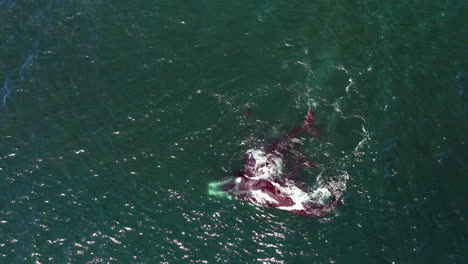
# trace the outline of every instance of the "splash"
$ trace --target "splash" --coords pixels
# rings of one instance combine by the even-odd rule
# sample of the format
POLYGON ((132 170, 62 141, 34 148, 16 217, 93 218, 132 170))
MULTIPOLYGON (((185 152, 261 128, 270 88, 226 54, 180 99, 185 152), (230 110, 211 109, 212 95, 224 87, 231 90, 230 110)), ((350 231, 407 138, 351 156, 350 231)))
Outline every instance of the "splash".
POLYGON ((338 182, 322 182, 318 183, 314 186, 307 188, 301 187, 307 184, 291 179, 284 178, 283 167, 283 159, 259 149, 251 149, 246 152, 247 158, 245 169, 253 171, 252 177, 248 177, 248 181, 254 183, 262 181, 266 181, 275 187, 276 193, 281 194, 279 199, 278 196, 262 190, 253 190, 242 187, 246 181, 243 177, 227 178, 222 180, 209 183, 208 188, 208 195, 214 197, 221 199, 232 199, 236 197, 242 197, 249 196, 248 201, 258 206, 262 206, 276 204, 280 204, 281 197, 286 197, 290 198, 292 202, 285 206, 276 206, 277 209, 293 212, 293 213, 307 210, 312 205, 326 207, 334 203, 345 189, 348 177, 346 173, 342 176, 338 182), (248 163, 250 158, 255 159, 255 164, 248 163))
POLYGON ((283 163, 282 159, 270 153, 265 153, 265 151, 260 149, 251 149, 246 152, 247 159, 249 160, 246 165, 245 168, 246 171, 252 171, 253 173, 250 178, 253 179, 273 179, 281 176, 283 169, 283 163), (249 161, 256 161, 252 162, 249 161))
POLYGON ((310 109, 307 114, 302 125, 292 130, 276 141, 269 147, 265 150, 259 149, 251 149, 246 152, 246 156, 243 171, 233 177, 209 184, 208 193, 213 196, 230 198, 235 197, 239 199, 244 200, 256 205, 272 207, 292 213, 310 217, 320 217, 331 213, 335 208, 337 203, 340 199, 345 188, 345 182, 338 184, 329 183, 319 184, 323 181, 318 180, 314 188, 305 188, 306 184, 293 178, 300 167, 316 168, 319 166, 304 159, 304 154, 288 150, 298 134, 305 133, 315 136, 319 134, 317 130, 314 126, 314 111, 310 109), (287 155, 293 155, 296 164, 287 172, 283 172, 283 158, 287 155))

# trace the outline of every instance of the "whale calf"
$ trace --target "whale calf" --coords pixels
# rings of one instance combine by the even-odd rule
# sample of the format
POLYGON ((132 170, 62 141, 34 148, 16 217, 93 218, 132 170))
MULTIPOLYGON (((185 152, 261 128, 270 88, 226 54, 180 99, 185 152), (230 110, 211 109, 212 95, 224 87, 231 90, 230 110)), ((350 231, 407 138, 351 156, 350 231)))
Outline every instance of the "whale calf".
POLYGON ((321 217, 333 212, 343 193, 343 189, 333 187, 333 185, 324 185, 314 189, 307 188, 305 183, 294 179, 294 176, 299 168, 304 167, 314 168, 319 166, 305 160, 302 154, 289 151, 292 142, 299 134, 306 133, 314 136, 318 136, 318 132, 314 125, 314 110, 309 110, 302 125, 292 130, 279 139, 266 149, 252 149, 247 151, 243 170, 239 173, 226 179, 219 181, 210 183, 208 187, 208 191, 210 195, 227 197, 228 198, 235 198, 246 201, 256 205, 275 208, 295 214, 311 217, 321 217), (283 164, 287 155, 293 155, 295 161, 293 166, 289 166, 289 171, 285 174, 283 164))

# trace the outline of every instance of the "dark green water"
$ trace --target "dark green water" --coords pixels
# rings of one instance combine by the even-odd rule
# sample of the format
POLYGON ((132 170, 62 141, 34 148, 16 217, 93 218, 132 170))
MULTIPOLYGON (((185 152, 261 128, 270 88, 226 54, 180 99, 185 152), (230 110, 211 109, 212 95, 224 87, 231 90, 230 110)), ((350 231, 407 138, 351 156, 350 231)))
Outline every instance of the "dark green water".
POLYGON ((333 1, 180 1, 176 0, 130 1, 0 0, 0 263, 468 263, 467 145, 468 119, 467 83, 468 59, 467 4, 463 1, 366 1, 345 0, 333 1), (320 169, 302 171, 299 176, 312 182, 318 176, 332 180, 344 172, 349 175, 345 195, 334 214, 319 219, 307 218, 270 208, 258 208, 242 202, 208 196, 206 185, 241 170, 244 153, 250 148, 266 146, 288 129, 298 125, 309 107, 316 109, 320 138, 306 139, 304 146, 308 159, 320 164, 320 169), (247 107, 252 109, 251 117, 243 115, 247 107))

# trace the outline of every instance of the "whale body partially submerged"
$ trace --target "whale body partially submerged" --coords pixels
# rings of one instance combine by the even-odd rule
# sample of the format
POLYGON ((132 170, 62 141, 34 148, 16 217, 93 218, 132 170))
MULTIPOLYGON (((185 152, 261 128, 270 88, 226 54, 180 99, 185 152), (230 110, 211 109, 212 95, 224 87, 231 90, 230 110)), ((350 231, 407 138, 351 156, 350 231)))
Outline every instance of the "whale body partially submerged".
POLYGON ((209 194, 217 196, 224 196, 228 198, 234 197, 261 206, 272 207, 292 213, 309 217, 321 217, 333 212, 343 193, 344 188, 337 188, 332 185, 324 185, 314 189, 307 188, 305 183, 298 181, 293 178, 299 168, 304 167, 314 168, 318 167, 316 164, 306 161, 302 155, 296 153, 295 158, 295 165, 291 167, 288 173, 283 172, 283 165, 284 159, 287 154, 292 154, 288 150, 291 141, 298 135, 302 133, 307 133, 317 137, 318 132, 314 126, 314 110, 309 110, 302 125, 286 134, 265 150, 257 149, 252 149, 247 151, 243 171, 227 179, 215 182, 209 183, 209 194))

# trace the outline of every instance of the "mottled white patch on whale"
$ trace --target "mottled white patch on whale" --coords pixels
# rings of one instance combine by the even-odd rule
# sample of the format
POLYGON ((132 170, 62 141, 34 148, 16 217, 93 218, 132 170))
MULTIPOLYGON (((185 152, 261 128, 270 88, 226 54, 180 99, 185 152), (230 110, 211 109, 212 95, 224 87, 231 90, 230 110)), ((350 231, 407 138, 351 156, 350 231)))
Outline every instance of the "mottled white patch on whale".
POLYGON ((255 162, 255 166, 252 166, 247 162, 245 166, 245 171, 251 171, 255 176, 248 177, 253 180, 258 179, 271 179, 275 177, 280 177, 282 174, 283 166, 282 159, 272 154, 266 154, 264 150, 258 149, 251 149, 246 152, 247 159, 253 158, 255 162))

